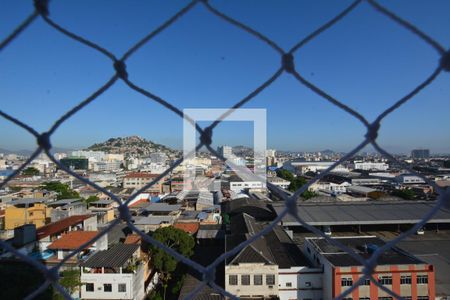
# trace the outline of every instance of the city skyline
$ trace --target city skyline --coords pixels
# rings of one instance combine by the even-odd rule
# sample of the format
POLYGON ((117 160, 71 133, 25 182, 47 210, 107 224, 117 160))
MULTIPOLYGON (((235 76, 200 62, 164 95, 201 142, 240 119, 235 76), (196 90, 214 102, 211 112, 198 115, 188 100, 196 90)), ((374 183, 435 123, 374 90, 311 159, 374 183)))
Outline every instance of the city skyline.
MULTIPOLYGON (((279 56, 262 42, 212 16, 199 5, 137 52, 129 60, 127 68, 133 81, 180 108, 229 108, 268 79, 279 66, 279 56)), ((295 59, 298 70, 307 79, 372 120, 381 112, 410 91, 429 75, 439 60, 438 54, 419 39, 375 11, 363 2, 342 21, 296 53, 295 59)), ((1 52, 0 96, 2 100, 2 110, 42 132, 46 130, 65 112, 93 93, 114 72, 109 61, 88 48, 73 42, 38 20, 22 35, 1 52)), ((283 74, 278 80, 247 104, 245 108, 267 108, 268 147, 289 151, 351 150, 364 139, 365 129, 358 121, 299 84, 289 74, 283 74)), ((134 92, 119 81, 109 90, 62 125, 51 138, 54 146, 75 149, 83 148, 111 137, 137 135, 180 150, 182 143, 182 119, 166 109, 134 92)), ((169 2, 141 3, 126 9, 118 3, 108 3, 108 10, 103 9, 107 2, 90 3, 90 10, 77 3, 51 3, 52 16, 69 29, 97 42, 117 55, 122 54, 134 43, 187 3, 183 1, 169 2), (82 14, 85 22, 77 22, 82 14)), ((450 91, 443 73, 428 87, 382 122, 378 140, 381 146, 394 153, 406 153, 418 147, 427 147, 434 153, 450 153, 450 120, 447 116, 450 106, 445 96, 450 91)), ((252 2, 234 2, 214 3, 220 9, 265 34, 287 49, 349 5, 352 1, 332 2, 304 5, 295 2, 271 3, 260 3, 256 12, 252 2)), ((444 45, 450 44, 450 38, 444 29, 450 27, 446 13, 450 8, 450 2, 442 1, 429 6, 419 2, 400 3, 388 3, 389 8, 398 13, 444 45)), ((2 118, 0 124, 0 147, 14 150, 35 149, 34 137, 2 118)), ((215 134, 217 144, 244 144, 250 137, 251 127, 244 125, 228 125, 221 131, 221 124, 215 134)), ((27 2, 13 2, 0 12, 4 26, 0 30, 0 36, 5 36, 31 9, 27 2)))

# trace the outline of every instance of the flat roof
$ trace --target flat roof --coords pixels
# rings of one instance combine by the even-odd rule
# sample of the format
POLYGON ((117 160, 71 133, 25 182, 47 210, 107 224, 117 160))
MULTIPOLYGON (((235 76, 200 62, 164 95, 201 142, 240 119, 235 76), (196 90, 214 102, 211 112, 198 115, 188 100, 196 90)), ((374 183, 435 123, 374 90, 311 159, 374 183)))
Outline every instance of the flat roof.
MULTIPOLYGON (((314 245, 317 249, 329 262, 335 266, 358 266, 362 264, 345 251, 331 244, 323 238, 306 238, 310 243, 314 245)), ((337 241, 352 249, 364 259, 369 259, 371 256, 370 249, 376 249, 382 247, 386 243, 379 238, 374 236, 354 236, 350 237, 334 237, 332 239, 337 241)), ((418 264, 426 264, 426 263, 410 254, 400 250, 394 247, 385 251, 377 260, 377 265, 395 265, 418 264)))
POLYGON ((108 267, 112 268, 121 267, 125 265, 125 264, 132 256, 139 247, 139 245, 135 244, 116 244, 110 249, 97 252, 93 255, 87 260, 80 265, 86 267, 93 268, 108 267))
POLYGON ((177 204, 173 204, 173 205, 166 203, 152 203, 142 209, 145 211, 152 212, 170 212, 179 210, 182 206, 183 205, 177 204))
MULTIPOLYGON (((374 201, 356 202, 316 203, 298 205, 298 216, 310 225, 317 226, 342 225, 362 225, 397 224, 413 224, 419 222, 427 211, 431 210, 436 203, 435 201, 394 201, 378 202, 374 201)), ((450 223, 450 210, 442 207, 427 223, 450 223)), ((302 226, 290 215, 286 215, 282 220, 282 225, 287 226, 302 226)), ((285 209, 284 202, 272 203, 272 205, 277 215, 278 215, 285 209)))

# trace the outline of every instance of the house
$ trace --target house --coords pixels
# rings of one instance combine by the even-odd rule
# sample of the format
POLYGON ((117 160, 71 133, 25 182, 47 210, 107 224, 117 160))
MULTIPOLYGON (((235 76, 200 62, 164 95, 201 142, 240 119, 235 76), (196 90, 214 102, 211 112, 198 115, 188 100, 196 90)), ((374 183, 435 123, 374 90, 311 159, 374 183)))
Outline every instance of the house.
MULTIPOLYGON (((68 233, 64 234, 58 239, 51 243, 47 248, 56 252, 56 259, 61 260, 83 245, 87 243, 95 237, 101 232, 97 231, 69 231, 68 233)), ((106 250, 108 247, 108 235, 104 234, 98 239, 94 242, 86 245, 77 254, 74 259, 78 258, 81 259, 94 251, 101 250, 106 250)))
POLYGON ((43 226, 50 222, 51 214, 52 209, 48 207, 45 203, 47 199, 43 198, 34 199, 30 199, 22 198, 24 199, 14 200, 8 203, 9 205, 5 210, 5 230, 12 230, 17 227, 26 224, 35 224, 37 228, 43 226))
POLYGON ((175 216, 169 215, 151 215, 147 216, 140 216, 134 217, 133 222, 136 227, 140 230, 146 233, 150 231, 154 231, 161 227, 165 227, 169 226, 173 224, 176 218, 175 216))
POLYGON ((100 200, 99 200, 89 203, 89 211, 97 215, 97 218, 98 224, 105 224, 115 219, 114 213, 114 209, 119 205, 113 200, 104 199, 100 200))
POLYGON ((87 213, 86 204, 82 202, 80 198, 76 199, 63 199, 48 203, 48 207, 52 207, 51 216, 51 222, 55 222, 61 219, 76 215, 83 215, 87 213))
POLYGON ((40 252, 41 251, 45 251, 50 244, 60 238, 62 235, 72 231, 80 230, 85 231, 97 231, 97 219, 95 215, 85 214, 87 215, 79 215, 73 216, 51 223, 36 229, 36 239, 38 242, 40 252))
POLYGON ((81 299, 133 299, 140 300, 145 298, 145 286, 144 265, 145 263, 140 255, 139 245, 135 244, 117 244, 110 249, 97 252, 81 264, 81 275, 80 279, 82 284, 81 291, 81 299))

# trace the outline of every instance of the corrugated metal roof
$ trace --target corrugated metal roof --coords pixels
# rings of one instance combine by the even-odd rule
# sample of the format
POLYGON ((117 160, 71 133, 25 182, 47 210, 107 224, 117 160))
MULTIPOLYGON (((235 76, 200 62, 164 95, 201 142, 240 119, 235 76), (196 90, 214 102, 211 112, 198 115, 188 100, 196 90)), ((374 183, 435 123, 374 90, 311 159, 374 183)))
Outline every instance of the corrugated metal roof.
POLYGON ((111 248, 107 250, 100 251, 91 256, 88 260, 82 263, 81 266, 86 267, 93 268, 108 267, 112 268, 123 267, 125 264, 133 255, 139 247, 139 245, 133 244, 117 244, 111 248))
MULTIPOLYGON (((320 203, 298 205, 298 216, 311 225, 317 226, 326 225, 348 225, 393 224, 411 224, 419 222, 423 217, 425 213, 431 209, 435 205, 435 201, 413 201, 377 202, 370 201, 366 202, 320 203)), ((450 209, 441 208, 427 223, 450 223, 450 209)), ((284 226, 292 226, 299 225, 297 221, 290 215, 286 215, 282 220, 284 226)), ((273 206, 277 214, 281 213, 285 208, 284 203, 274 203, 273 206)))

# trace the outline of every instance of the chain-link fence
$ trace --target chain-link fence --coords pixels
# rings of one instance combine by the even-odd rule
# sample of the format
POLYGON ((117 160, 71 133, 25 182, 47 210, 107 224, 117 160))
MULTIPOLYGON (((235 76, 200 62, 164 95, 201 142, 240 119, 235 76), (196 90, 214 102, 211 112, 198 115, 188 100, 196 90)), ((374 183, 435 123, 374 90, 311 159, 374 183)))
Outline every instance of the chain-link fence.
MULTIPOLYGON (((186 265, 197 270, 203 274, 203 280, 186 298, 191 299, 207 285, 225 297, 237 298, 215 283, 215 269, 222 262, 273 229, 285 215, 291 215, 304 227, 346 252, 363 265, 363 276, 348 289, 335 299, 343 299, 367 279, 394 298, 401 299, 401 297, 378 282, 372 275, 377 265, 378 258, 386 251, 421 228, 442 207, 450 207, 450 190, 441 188, 424 176, 416 172, 390 154, 377 144, 377 134, 383 119, 396 110, 433 82, 442 71, 450 72, 450 52, 433 39, 413 25, 373 0, 366 0, 372 8, 415 35, 437 51, 441 57, 434 71, 419 85, 380 114, 373 122, 369 122, 364 116, 341 102, 307 80, 295 68, 294 53, 340 21, 364 1, 357 0, 332 19, 304 38, 287 51, 261 33, 221 12, 205 0, 193 1, 135 44, 120 58, 98 44, 72 32, 53 21, 49 13, 51 9, 48 0, 34 0, 34 10, 0 45, 0 52, 11 43, 39 17, 55 30, 76 42, 99 52, 111 60, 114 71, 110 79, 91 95, 60 117, 48 131, 41 133, 14 117, 0 110, 0 116, 26 130, 36 138, 38 147, 26 162, 0 184, 1 189, 40 154, 45 153, 58 167, 86 184, 107 195, 119 204, 120 219, 115 220, 94 238, 81 246, 63 259, 55 266, 49 269, 39 262, 19 252, 4 241, 0 241, 0 246, 36 268, 44 274, 46 280, 39 288, 25 298, 32 299, 47 289, 51 283, 67 300, 72 298, 59 283, 59 268, 83 249, 97 240, 122 220, 126 222, 131 230, 138 234, 147 242, 164 250, 186 265), (203 5, 212 15, 248 33, 249 37, 257 38, 280 54, 280 67, 270 78, 249 94, 235 104, 232 109, 242 107, 275 81, 284 72, 290 74, 301 84, 327 100, 331 104, 357 119, 367 128, 367 132, 360 144, 289 197, 285 197, 285 208, 265 229, 243 242, 232 250, 222 254, 211 265, 205 267, 181 255, 170 248, 138 230, 133 223, 128 207, 132 199, 156 183, 183 162, 181 158, 151 182, 130 196, 124 203, 115 195, 62 165, 51 153, 51 138, 59 126, 93 101, 118 81, 121 80, 131 89, 160 104, 180 117, 190 118, 179 109, 164 99, 140 87, 129 80, 126 65, 127 60, 144 45, 163 32, 197 5, 203 5), (297 200, 302 193, 341 163, 349 159, 370 143, 380 154, 392 161, 396 162, 432 186, 439 195, 435 205, 430 211, 426 212, 420 222, 376 250, 367 261, 351 249, 326 235, 318 229, 309 225, 297 215, 297 200)), ((200 141, 195 150, 204 147, 225 162, 225 159, 211 147, 213 130, 222 121, 226 118, 227 113, 204 129, 192 121, 200 136, 200 141)))

